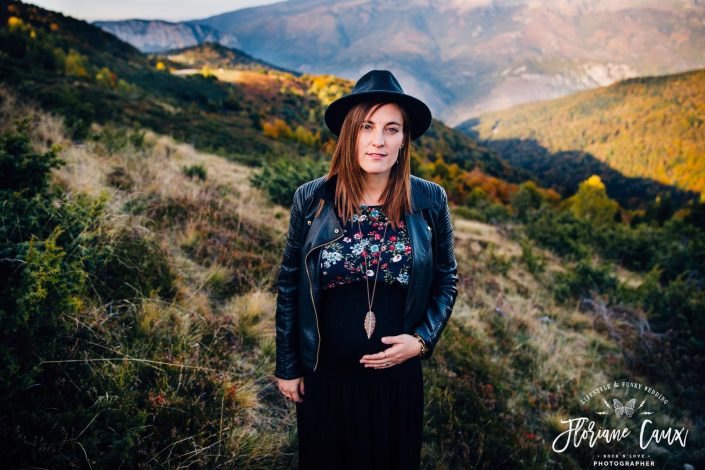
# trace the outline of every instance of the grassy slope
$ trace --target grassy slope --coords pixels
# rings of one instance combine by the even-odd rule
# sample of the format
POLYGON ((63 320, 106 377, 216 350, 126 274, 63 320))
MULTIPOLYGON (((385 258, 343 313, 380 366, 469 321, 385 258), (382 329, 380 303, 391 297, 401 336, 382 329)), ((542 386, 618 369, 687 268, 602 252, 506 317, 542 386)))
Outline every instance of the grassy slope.
MULTIPOLYGON (((135 313, 135 326, 107 330, 102 305, 89 304, 75 333, 78 338, 91 331, 91 345, 78 352, 83 358, 126 353, 144 359, 211 369, 180 374, 154 371, 145 379, 138 364, 117 370, 111 365, 92 364, 93 373, 106 379, 108 392, 120 403, 121 390, 141 375, 140 383, 129 391, 152 401, 156 424, 189 409, 205 427, 218 432, 189 437, 203 462, 250 462, 253 468, 284 467, 295 450, 293 405, 282 400, 274 386, 274 278, 288 223, 288 209, 271 204, 246 182, 251 169, 215 155, 205 154, 150 132, 142 149, 127 147, 109 153, 100 141, 77 147, 61 137, 61 124, 46 116, 41 119, 54 124, 39 127, 35 142, 64 141, 67 146, 62 155, 70 164, 56 172, 54 180, 75 197, 83 191, 96 197, 105 190, 109 195, 111 215, 105 223, 108 230, 123 226, 148 229, 168 251, 168 261, 177 275, 178 295, 171 305, 145 298, 135 313), (190 410, 192 388, 179 385, 182 380, 212 383, 202 398, 215 404, 209 411, 190 410), (206 167, 206 182, 184 176, 180 168, 196 164, 206 167), (155 341, 134 344, 126 339, 132 327, 154 336, 155 341), (223 438, 220 458, 208 446, 223 438), (239 277, 251 269, 259 273, 253 277, 239 277)), ((641 317, 636 313, 597 315, 555 305, 548 289, 550 272, 563 270, 564 262, 538 249, 547 262, 547 274, 533 276, 521 262, 521 252, 512 226, 504 229, 455 217, 456 254, 460 265, 460 292, 454 313, 433 360, 425 364, 426 394, 425 468, 457 468, 472 460, 480 468, 506 465, 540 469, 557 458, 563 468, 579 468, 575 456, 585 465, 585 455, 551 456, 550 442, 563 428, 560 419, 584 412, 575 405, 578 397, 592 386, 623 376, 638 380, 624 365, 624 357, 641 342, 651 340, 637 333, 641 317)), ((96 420, 83 437, 89 439, 117 424, 96 420)), ((82 392, 99 412, 98 397, 107 391, 99 387, 82 392)), ((186 453, 156 458, 164 465, 188 462, 186 453)), ((81 373, 67 365, 65 374, 81 373)), ((640 278, 624 272, 636 283, 640 278)))

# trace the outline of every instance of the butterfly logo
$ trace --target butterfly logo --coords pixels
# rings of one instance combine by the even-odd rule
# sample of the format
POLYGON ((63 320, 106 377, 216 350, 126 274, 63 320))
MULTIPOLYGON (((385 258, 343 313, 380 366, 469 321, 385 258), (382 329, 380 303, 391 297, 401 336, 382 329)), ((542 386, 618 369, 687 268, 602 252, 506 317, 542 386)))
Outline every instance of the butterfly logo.
POLYGON ((622 404, 618 399, 614 398, 613 400, 614 410, 617 417, 621 417, 624 413, 627 417, 632 417, 634 410, 636 400, 637 399, 633 398, 626 402, 626 404, 622 404))

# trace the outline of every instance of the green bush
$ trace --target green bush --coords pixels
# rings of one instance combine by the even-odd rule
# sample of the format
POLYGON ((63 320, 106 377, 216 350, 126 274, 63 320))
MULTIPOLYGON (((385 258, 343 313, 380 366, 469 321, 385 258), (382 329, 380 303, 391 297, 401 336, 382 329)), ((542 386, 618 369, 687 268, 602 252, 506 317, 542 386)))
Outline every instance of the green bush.
POLYGON ((195 165, 186 166, 182 168, 183 174, 190 178, 196 177, 202 181, 205 181, 207 177, 207 171, 205 167, 201 164, 193 164, 195 165))
POLYGON ((110 124, 104 126, 100 131, 90 134, 89 138, 103 145, 107 153, 115 153, 126 148, 139 149, 145 147, 145 137, 146 131, 138 128, 130 129, 123 126, 117 126, 110 124))
POLYGON ((595 239, 593 244, 603 257, 617 262, 629 269, 640 271, 649 270, 659 246, 659 233, 647 224, 640 224, 633 228, 623 224, 616 224, 612 227, 603 229, 595 232, 595 239))
POLYGON ((537 275, 545 270, 546 262, 545 258, 535 253, 529 240, 523 237, 519 242, 522 250, 521 260, 532 274, 537 275))
MULTIPOLYGON (((165 253, 136 229, 111 230, 105 225, 106 193, 96 200, 80 194, 71 198, 49 185, 51 169, 63 164, 55 149, 43 154, 32 151, 26 120, 14 130, 0 136, 0 202, 0 383, 0 398, 3 402, 3 418, 0 422, 0 437, 10 451, 2 459, 10 466, 35 466, 39 463, 52 468, 72 467, 85 460, 86 451, 101 466, 146 460, 141 448, 145 426, 154 426, 152 404, 145 404, 146 388, 133 363, 95 366, 72 362, 86 358, 129 353, 129 349, 149 347, 149 341, 131 347, 128 342, 134 335, 135 313, 143 296, 169 298, 173 293, 173 276, 169 270, 165 253), (104 303, 105 309, 87 326, 86 310, 97 301, 104 303), (119 395, 119 400, 100 402, 98 394, 119 395), (119 353, 121 340, 128 346, 119 353), (89 422, 97 430, 87 431, 89 422), (127 308, 114 309, 119 303, 127 308)), ((202 382, 189 387, 198 395, 211 386, 202 382)), ((185 432, 199 432, 187 423, 182 423, 185 432)), ((165 342, 174 351, 178 351, 177 340, 165 342)), ((148 386, 156 387, 155 380, 151 379, 148 386)), ((169 443, 161 441, 157 445, 162 448, 169 443)))
POLYGON ((590 252, 589 245, 592 238, 592 230, 590 225, 579 220, 568 211, 556 211, 547 206, 542 206, 531 220, 527 221, 526 230, 527 235, 542 246, 551 250, 557 254, 571 260, 577 260, 586 257, 590 252))
POLYGON ((496 202, 493 202, 487 194, 482 188, 475 187, 466 197, 462 204, 454 208, 454 212, 462 218, 472 219, 491 224, 499 223, 503 221, 507 221, 511 218, 511 214, 508 208, 496 202))
POLYGON ((102 302, 117 301, 137 301, 143 298, 156 296, 166 299, 172 299, 175 292, 174 286, 175 276, 168 263, 168 256, 153 239, 148 238, 136 228, 127 227, 111 232, 106 236, 97 232, 86 237, 84 247, 89 255, 84 258, 84 267, 90 275, 88 282, 93 296, 102 302))
POLYGON ((578 219, 570 211, 557 212, 543 205, 526 223, 526 234, 539 244, 552 250, 568 260, 578 260, 577 265, 566 273, 556 275, 553 291, 555 297, 562 302, 595 292, 610 295, 611 304, 619 304, 646 311, 651 329, 660 336, 659 348, 647 348, 635 354, 643 358, 642 371, 654 380, 670 383, 689 383, 683 394, 695 407, 705 405, 705 383, 698 372, 705 364, 705 322, 701 313, 705 310, 705 241, 701 219, 696 216, 702 213, 701 205, 691 204, 684 218, 672 218, 664 222, 662 216, 655 217, 653 223, 639 223, 632 226, 619 223, 606 223, 596 230, 593 225, 578 219), (604 267, 594 267, 584 259, 590 254, 597 254, 605 261, 618 263, 628 269, 645 273, 641 286, 635 287, 618 283, 610 271, 609 264, 604 267))
POLYGON ((307 157, 301 158, 283 157, 269 164, 265 164, 261 170, 253 174, 250 181, 253 186, 263 190, 272 202, 288 207, 292 204, 293 196, 297 188, 302 184, 326 174, 328 169, 328 163, 321 161, 317 161, 307 157))
POLYGON ((528 220, 530 214, 536 211, 541 206, 543 199, 536 184, 532 181, 528 181, 521 184, 518 191, 512 194, 511 199, 511 205, 515 210, 517 218, 522 221, 528 220))
POLYGON ((553 288, 554 296, 560 302, 564 302, 582 296, 590 296, 593 291, 602 294, 608 294, 614 292, 617 287, 617 280, 610 272, 609 267, 593 266, 586 260, 579 260, 575 267, 571 268, 565 273, 556 273, 553 288))
POLYGON ((59 240, 65 228, 59 225, 61 213, 52 206, 53 195, 49 187, 50 170, 65 163, 57 156, 56 148, 44 154, 35 153, 31 148, 27 132, 28 120, 18 123, 18 130, 3 134, 0 138, 0 197, 0 306, 0 375, 3 379, 0 389, 0 399, 5 401, 30 385, 38 372, 37 365, 41 358, 52 354, 64 331, 63 314, 74 312, 79 303, 79 295, 83 292, 85 276, 77 260, 69 256, 59 240))

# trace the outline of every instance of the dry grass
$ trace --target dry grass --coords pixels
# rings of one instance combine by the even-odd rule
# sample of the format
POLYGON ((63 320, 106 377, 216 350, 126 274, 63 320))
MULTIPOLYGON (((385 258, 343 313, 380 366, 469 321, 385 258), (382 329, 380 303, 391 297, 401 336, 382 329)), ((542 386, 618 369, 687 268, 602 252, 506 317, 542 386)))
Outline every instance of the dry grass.
MULTIPOLYGON (((190 298, 202 290, 220 286, 228 280, 230 268, 209 264, 200 265, 184 252, 202 242, 202 217, 208 213, 200 213, 198 208, 211 206, 225 208, 239 219, 242 224, 274 230, 282 242, 288 227, 288 210, 271 204, 259 190, 252 188, 248 182, 252 169, 218 156, 198 152, 189 145, 176 142, 171 138, 146 131, 145 146, 139 149, 128 147, 107 155, 100 144, 90 141, 83 145, 70 145, 60 155, 69 163, 54 172, 55 181, 70 192, 83 192, 95 197, 105 192, 109 194, 108 204, 112 214, 124 214, 125 205, 147 195, 162 201, 177 201, 185 207, 193 208, 187 215, 185 223, 156 234, 161 239, 180 275, 179 288, 183 297, 190 298), (183 167, 201 164, 207 171, 207 178, 205 182, 187 177, 183 172, 183 167), (119 169, 120 181, 126 181, 131 187, 127 190, 117 189, 110 181, 119 169)), ((149 223, 142 216, 125 216, 122 223, 145 227, 149 223)), ((100 132, 100 126, 93 125, 93 131, 100 132)))
MULTIPOLYGON (((557 305, 549 289, 552 273, 566 270, 564 263, 549 252, 533 247, 533 251, 546 259, 546 269, 543 274, 533 275, 521 261, 522 251, 520 245, 509 237, 506 229, 476 221, 466 220, 455 217, 453 225, 456 241, 456 254, 461 270, 459 294, 452 321, 466 321, 477 340, 485 344, 488 350, 492 350, 497 340, 490 325, 492 316, 501 316, 507 326, 509 337, 522 338, 518 344, 526 344, 533 352, 536 368, 530 381, 520 380, 512 381, 520 396, 529 397, 538 389, 559 393, 567 386, 573 390, 582 390, 607 381, 606 373, 618 372, 619 366, 607 365, 604 360, 605 351, 619 352, 619 345, 594 328, 594 319, 591 314, 582 312, 577 308, 557 305), (492 257, 505 258, 510 264, 506 273, 494 273, 489 267, 493 262, 492 257)), ((567 409, 553 409, 552 414, 566 416, 567 409)), ((507 381, 516 371, 507 369, 507 381)), ((573 400, 560 403, 566 406, 573 406, 573 400)), ((508 358, 497 358, 498 362, 508 358)))
POLYGON ((46 152, 54 145, 67 147, 72 144, 65 138, 63 118, 46 112, 39 111, 35 104, 20 98, 4 86, 0 85, 0 133, 5 132, 14 127, 15 120, 22 118, 28 118, 32 124, 30 128, 30 140, 35 150, 42 153, 46 152))
MULTIPOLYGON (((202 235, 196 230, 204 215, 200 210, 205 207, 222 207, 232 212, 243 226, 263 227, 283 238, 286 232, 288 211, 273 205, 248 183, 251 169, 217 156, 197 152, 190 146, 147 132, 142 147, 129 145, 111 152, 99 141, 88 140, 80 145, 65 141, 62 121, 18 102, 12 94, 0 88, 0 130, 10 130, 13 119, 21 115, 32 116, 31 141, 40 152, 58 141, 64 144, 59 156, 68 163, 54 170, 52 181, 63 188, 69 198, 82 192, 94 197, 107 194, 108 210, 100 225, 107 242, 127 227, 148 232, 166 251, 169 263, 176 273, 176 297, 172 303, 146 297, 130 308, 134 314, 134 333, 149 338, 134 353, 141 357, 129 357, 120 344, 119 332, 107 330, 110 306, 93 304, 87 298, 83 311, 72 320, 75 325, 88 331, 91 347, 113 358, 89 363, 96 374, 108 373, 119 387, 130 387, 142 366, 165 372, 170 370, 170 362, 194 364, 192 372, 184 371, 184 384, 204 381, 203 374, 209 370, 214 384, 220 384, 223 400, 219 432, 205 440, 218 445, 198 448, 204 436, 190 436, 196 449, 192 455, 170 456, 170 449, 155 457, 157 462, 211 461, 219 453, 218 462, 236 461, 241 455, 261 466, 289 444, 291 436, 278 432, 279 422, 270 417, 278 413, 264 409, 263 396, 270 400, 268 391, 273 385, 273 338, 274 298, 273 293, 254 290, 242 296, 229 296, 227 290, 234 268, 216 263, 198 263, 184 250, 199 244, 202 235), (156 229, 143 214, 125 211, 126 206, 146 196, 162 201, 175 200, 195 209, 183 223, 156 229), (183 167, 202 164, 207 170, 206 182, 190 178, 183 173, 183 167), (183 351, 171 360, 150 360, 151 349, 158 355, 170 350, 183 351), (225 356, 214 354, 210 348, 223 349, 231 340, 235 345, 225 356), (244 355, 243 342, 252 339, 254 351, 244 355), (225 291, 225 300, 214 299, 212 291, 225 291), (261 339, 264 353, 260 359, 257 350, 261 339)), ((179 400, 179 385, 174 389, 173 374, 157 375, 155 385, 165 393, 163 400, 179 400)), ((288 404, 278 395, 274 395, 283 410, 288 404)), ((92 132, 101 133, 102 127, 93 125, 92 132)))

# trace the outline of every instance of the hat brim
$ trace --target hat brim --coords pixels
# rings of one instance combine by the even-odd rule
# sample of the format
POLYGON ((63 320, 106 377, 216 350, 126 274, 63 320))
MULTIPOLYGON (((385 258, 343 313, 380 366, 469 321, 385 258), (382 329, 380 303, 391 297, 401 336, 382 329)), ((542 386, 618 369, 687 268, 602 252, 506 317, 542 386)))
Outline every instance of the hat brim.
POLYGON ((339 136, 343 122, 349 110, 358 102, 372 100, 376 101, 387 100, 392 101, 403 107, 408 112, 411 117, 410 139, 413 141, 425 133, 430 126, 432 119, 431 111, 425 103, 414 97, 403 93, 399 93, 391 91, 371 91, 367 92, 361 92, 344 96, 331 103, 325 111, 325 122, 330 131, 337 136, 339 136))

